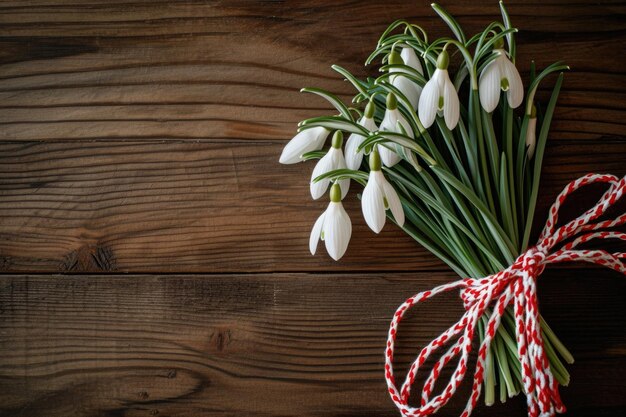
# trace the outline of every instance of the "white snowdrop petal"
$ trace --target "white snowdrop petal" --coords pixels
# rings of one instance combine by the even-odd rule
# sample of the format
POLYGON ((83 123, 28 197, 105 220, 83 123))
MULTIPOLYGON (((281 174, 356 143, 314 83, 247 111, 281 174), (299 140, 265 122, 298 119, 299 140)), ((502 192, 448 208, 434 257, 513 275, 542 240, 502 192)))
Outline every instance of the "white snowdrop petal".
POLYGON ((439 90, 438 81, 435 76, 439 70, 436 70, 432 78, 425 85, 420 96, 418 106, 418 116, 423 126, 427 128, 432 125, 436 117, 439 98, 439 90))
POLYGON ((358 123, 369 131, 374 132, 378 130, 378 126, 376 124, 375 120, 372 118, 362 117, 359 121, 358 123))
POLYGON ((321 236, 324 220, 326 213, 327 212, 323 212, 318 218, 314 224, 311 232, 309 244, 309 248, 312 255, 315 255, 316 249, 321 236))
MULTIPOLYGON (((333 149, 333 159, 332 168, 333 170, 340 169, 346 169, 347 165, 342 151, 341 149, 333 149)), ((345 198, 349 190, 350 184, 350 178, 338 181, 342 192, 341 199, 345 198)))
POLYGON ((479 82, 479 96, 481 104, 484 110, 489 113, 495 109, 499 102, 501 87, 501 82, 500 67, 498 63, 499 58, 496 58, 495 60, 488 64, 486 68, 482 71, 479 82))
POLYGON ((346 165, 348 169, 357 170, 361 165, 363 157, 363 152, 357 152, 357 150, 360 145, 364 140, 363 136, 352 133, 348 138, 346 142, 345 149, 345 157, 346 165))
MULTIPOLYGON (((397 164, 401 159, 397 153, 383 145, 378 145, 377 148, 382 162, 386 167, 391 167, 397 164)), ((394 145, 388 142, 387 146, 392 146, 394 145)))
POLYGON ((401 226, 403 226, 405 219, 403 208, 401 202, 397 193, 391 184, 384 178, 383 187, 384 193, 390 210, 392 213, 397 223, 401 226))
POLYGON ((350 179, 343 179, 338 182, 338 183, 341 189, 341 199, 343 200, 347 194, 349 190, 350 186, 350 179))
POLYGON ((444 111, 443 109, 445 123, 450 130, 454 129, 458 122, 460 113, 459 100, 456 90, 453 83, 448 77, 445 82, 443 96, 444 94, 444 111))
POLYGON ((362 210, 364 218, 367 224, 375 233, 379 233, 384 226, 386 217, 382 190, 374 177, 377 174, 383 175, 380 171, 374 171, 370 173, 368 182, 362 194, 362 210))
POLYGON ((420 94, 418 85, 411 80, 403 76, 395 76, 391 84, 398 89, 407 99, 411 105, 414 110, 417 106, 420 94))
POLYGON ((316 127, 301 131, 289 141, 284 148, 278 161, 283 164, 293 164, 301 161, 301 156, 305 153, 321 149, 330 131, 323 127, 316 127))
POLYGON ((323 225, 324 235, 324 240, 327 251, 334 260, 338 260, 345 254, 351 236, 352 228, 350 220, 341 203, 335 203, 331 202, 327 212, 328 213, 323 225))
POLYGON ((325 194, 328 187, 330 181, 327 178, 317 182, 312 181, 317 177, 332 170, 333 170, 333 148, 331 148, 326 155, 319 160, 316 165, 313 171, 311 176, 310 187, 311 194, 314 199, 318 199, 325 194))
MULTIPOLYGON (((398 131, 397 124, 401 115, 399 111, 396 109, 394 110, 387 110, 380 126, 380 131, 396 132, 398 131)), ((387 146, 379 145, 377 147, 382 162, 385 166, 390 167, 398 163, 401 159, 397 153, 386 146, 393 147, 394 144, 388 143, 387 146)))
POLYGON ((399 111, 396 109, 394 110, 386 110, 385 114, 382 121, 381 120, 380 129, 382 131, 387 131, 394 132, 396 129, 396 124, 398 120, 399 111))
POLYGON ((524 94, 524 90, 521 77, 517 69, 513 63, 505 57, 502 62, 503 77, 506 77, 509 83, 509 89, 507 92, 507 99, 511 108, 516 108, 520 106, 523 100, 524 94))
MULTIPOLYGON (((344 155, 346 163, 346 167, 350 169, 356 170, 360 168, 363 157, 363 151, 357 152, 358 148, 365 139, 363 136, 353 133, 348 138, 346 142, 344 155)), ((362 117, 357 123, 371 132, 374 132, 378 130, 376 123, 373 118, 362 117)))
POLYGON ((413 48, 408 47, 404 47, 401 52, 400 55, 406 65, 414 69, 423 75, 424 74, 422 65, 413 48))
MULTIPOLYGON (((406 119, 400 112, 398 116, 398 121, 402 126, 402 127, 408 136, 413 137, 413 131, 410 124, 406 119)), ((399 133, 403 133, 398 128, 396 123, 395 130, 399 133)))

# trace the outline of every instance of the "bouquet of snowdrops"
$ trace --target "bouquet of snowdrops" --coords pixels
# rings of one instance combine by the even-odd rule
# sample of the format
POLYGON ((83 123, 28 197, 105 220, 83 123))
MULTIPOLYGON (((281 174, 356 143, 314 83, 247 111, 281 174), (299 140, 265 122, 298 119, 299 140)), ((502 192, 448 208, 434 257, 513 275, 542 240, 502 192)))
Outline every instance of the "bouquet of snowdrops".
MULTIPOLYGON (((551 97, 546 107, 535 102, 535 91, 548 75, 568 69, 558 62, 538 73, 532 64, 526 89, 515 65, 516 53, 515 32, 501 2, 502 22, 492 22, 481 32, 468 38, 454 18, 435 3, 431 6, 452 31, 453 37, 430 40, 423 28, 402 20, 392 23, 382 35, 366 64, 382 59, 381 76, 359 80, 345 69, 335 65, 334 69, 353 85, 356 92, 351 108, 330 92, 308 87, 301 91, 319 95, 332 103, 338 114, 304 120, 299 125, 299 132, 284 148, 279 162, 286 164, 319 159, 312 173, 310 187, 312 198, 319 199, 329 191, 330 205, 312 226, 309 251, 314 255, 320 238, 333 259, 338 260, 344 255, 351 236, 351 220, 341 203, 353 181, 365 187, 361 195, 362 213, 367 224, 376 234, 382 230, 387 218, 452 268, 461 277, 481 278, 494 274, 510 265, 527 249, 538 191, 542 161, 550 124, 562 81, 562 72, 556 80, 551 97), (330 148, 323 148, 332 132, 330 148)), ((498 388, 501 401, 520 392, 523 388, 512 309, 508 307, 487 354, 484 383, 484 402, 492 405, 498 388)), ((541 318, 543 340, 552 373, 561 385, 567 385, 570 377, 562 361, 573 363, 573 357, 541 318)), ((479 323, 479 337, 488 324, 484 316, 479 323)))

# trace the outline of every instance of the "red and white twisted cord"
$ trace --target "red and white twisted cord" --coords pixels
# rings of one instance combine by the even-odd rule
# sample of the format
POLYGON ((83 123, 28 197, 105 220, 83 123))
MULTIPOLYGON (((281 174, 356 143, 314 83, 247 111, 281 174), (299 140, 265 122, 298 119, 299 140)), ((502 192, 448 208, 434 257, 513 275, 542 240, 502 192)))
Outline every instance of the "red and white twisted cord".
POLYGON ((574 261, 584 261, 605 266, 626 275, 626 266, 620 258, 626 258, 626 253, 612 253, 602 250, 588 250, 576 249, 579 245, 594 239, 614 238, 626 241, 626 233, 603 230, 626 224, 626 213, 621 213, 617 218, 593 223, 626 193, 626 177, 620 179, 611 175, 588 174, 567 185, 552 205, 547 222, 536 246, 530 248, 505 270, 481 279, 467 278, 439 286, 431 290, 418 293, 404 302, 396 311, 390 325, 385 353, 385 376, 391 398, 404 417, 421 417, 431 415, 448 403, 465 376, 473 338, 478 322, 489 307, 493 307, 478 354, 471 395, 461 416, 469 417, 479 398, 484 377, 486 356, 506 308, 512 303, 514 313, 518 354, 522 369, 523 387, 527 397, 528 413, 529 417, 551 417, 566 410, 559 396, 558 383, 551 372, 542 339, 537 299, 536 280, 547 264, 574 261), (402 386, 398 389, 394 376, 393 364, 395 340, 399 324, 408 310, 415 305, 437 295, 455 289, 460 289, 465 311, 461 319, 424 347, 410 367, 402 386), (580 216, 555 230, 559 209, 568 196, 576 190, 591 183, 604 183, 610 186, 595 206, 580 216), (440 348, 451 342, 450 347, 435 363, 422 389, 420 407, 413 407, 408 404, 411 388, 418 372, 428 358, 440 348), (439 394, 432 396, 435 384, 444 366, 458 356, 458 363, 446 387, 439 394), (574 239, 556 249, 557 245, 567 239, 574 239))

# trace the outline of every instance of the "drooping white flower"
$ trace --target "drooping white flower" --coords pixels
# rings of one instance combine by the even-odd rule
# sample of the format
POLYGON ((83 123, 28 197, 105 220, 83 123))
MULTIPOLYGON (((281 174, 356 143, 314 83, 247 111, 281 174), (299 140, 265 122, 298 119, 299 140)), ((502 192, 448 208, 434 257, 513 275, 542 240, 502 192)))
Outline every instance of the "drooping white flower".
POLYGON ((397 193, 393 187, 385 178, 381 170, 381 162, 377 151, 373 151, 370 155, 370 171, 368 181, 362 195, 362 209, 365 220, 368 225, 375 233, 379 233, 382 229, 386 220, 386 209, 391 210, 395 220, 401 227, 404 224, 405 218, 401 203, 397 193))
POLYGON ((437 62, 437 67, 431 78, 424 87, 420 96, 418 107, 418 115, 420 120, 424 127, 429 128, 434 122, 437 114, 443 115, 446 125, 449 129, 453 129, 458 123, 460 111, 458 94, 450 78, 447 69, 449 61, 448 55, 446 51, 442 51, 439 56, 437 62))
MULTIPOLYGON (((390 93, 387 97, 387 108, 383 119, 380 126, 380 131, 383 131, 399 133, 405 133, 409 136, 413 137, 413 131, 408 122, 397 107, 397 99, 393 93, 390 93), (402 126, 404 132, 399 128, 398 124, 402 126)), ((390 167, 398 163, 401 159, 397 151, 399 145, 390 143, 389 143, 384 146, 382 145, 377 146, 380 157, 385 166, 390 167)))
MULTIPOLYGON (((405 76, 401 75, 402 70, 394 68, 389 71, 399 75, 392 75, 390 78, 392 85, 398 89, 407 99, 414 110, 417 106, 422 89, 418 84, 405 76)), ((403 59, 402 55, 394 51, 389 54, 388 62, 393 65, 405 65, 409 66, 408 62, 403 59)), ((408 59, 412 59, 410 52, 404 52, 407 51, 411 51, 415 61, 411 63, 414 65, 419 65, 419 72, 422 73, 421 65, 412 48, 404 48, 402 53, 406 55, 408 59)))
MULTIPOLYGON (((346 165, 348 169, 357 170, 361 165, 363 157, 363 150, 359 151, 357 150, 366 138, 353 132, 346 141, 345 154, 346 165)), ((370 101, 366 107, 363 117, 357 123, 371 132, 377 131, 378 127, 374 121, 375 105, 373 101, 370 101)))
POLYGON ((315 127, 313 128, 305 129, 291 139, 284 148, 280 157, 279 162, 283 164, 293 164, 302 161, 302 155, 306 153, 318 150, 322 148, 327 137, 330 132, 329 130, 323 127, 315 127))
POLYGON ((330 202, 326 211, 318 218, 313 227, 310 238, 309 246, 311 254, 314 255, 316 251, 318 243, 320 239, 324 241, 328 253, 334 260, 338 260, 345 254, 352 232, 352 228, 350 219, 341 202, 341 198, 342 191, 339 184, 335 183, 331 188, 330 195, 330 202))
MULTIPOLYGON (((315 178, 328 172, 338 169, 344 169, 347 167, 343 153, 341 149, 343 142, 343 135, 341 131, 336 131, 332 140, 332 145, 327 154, 318 161, 312 173, 310 185, 310 189, 313 199, 317 199, 324 195, 330 183, 330 179, 323 179, 314 183, 315 178)), ((341 198, 344 198, 349 189, 350 181, 349 179, 344 179, 339 181, 342 193, 341 198)))
POLYGON ((527 154, 528 160, 532 158, 534 154, 536 143, 536 125, 537 121, 536 112, 536 108, 533 104, 532 108, 527 127, 526 138, 525 142, 527 147, 527 154))
POLYGON ((414 49, 410 47, 404 47, 401 52, 401 57, 406 65, 412 68, 418 72, 423 75, 424 73, 423 68, 419 59, 416 54, 414 49))
POLYGON ((479 95, 481 104, 484 110, 491 113, 497 106, 500 99, 500 90, 507 92, 507 99, 511 108, 516 108, 522 103, 524 94, 522 81, 519 73, 516 67, 509 59, 503 48, 503 40, 494 49, 494 53, 500 54, 484 68, 480 76, 479 85, 479 95))

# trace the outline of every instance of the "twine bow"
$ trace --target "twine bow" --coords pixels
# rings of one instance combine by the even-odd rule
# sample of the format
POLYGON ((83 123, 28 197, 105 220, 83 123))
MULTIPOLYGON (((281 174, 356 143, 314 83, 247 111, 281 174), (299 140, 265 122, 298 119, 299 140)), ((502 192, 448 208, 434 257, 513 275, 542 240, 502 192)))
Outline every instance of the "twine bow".
POLYGON ((530 417, 550 417, 565 411, 558 389, 558 383, 551 372, 544 348, 540 325, 537 298, 536 280, 547 264, 572 261, 584 261, 605 266, 626 275, 626 266, 620 259, 626 257, 626 253, 612 253, 602 250, 587 250, 575 249, 581 244, 594 239, 616 238, 626 241, 626 233, 604 230, 626 223, 626 213, 621 213, 617 218, 593 223, 626 192, 626 177, 620 178, 610 175, 588 174, 567 185, 550 208, 548 219, 537 244, 519 256, 511 266, 497 273, 481 279, 467 278, 439 286, 431 290, 418 293, 404 302, 396 311, 390 325, 385 356, 385 376, 391 398, 404 417, 421 417, 433 414, 446 404, 454 394, 467 372, 468 358, 472 348, 472 340, 479 320, 493 304, 485 330, 484 339, 479 348, 471 395, 461 416, 469 417, 479 398, 484 377, 486 356, 508 304, 513 304, 517 345, 524 391, 527 397, 528 413, 530 417), (440 293, 459 288, 466 312, 460 320, 423 348, 411 366, 400 389, 396 385, 393 368, 394 346, 399 323, 411 307, 440 293), (609 188, 595 205, 580 216, 555 230, 559 209, 568 196, 576 190, 591 183, 609 183, 609 188), (408 405, 411 388, 418 372, 428 358, 440 348, 451 343, 449 349, 437 360, 423 386, 419 408, 408 405), (459 357, 456 368, 443 391, 431 398, 437 380, 446 364, 459 357), (557 245, 567 239, 573 239, 557 249, 557 245))

